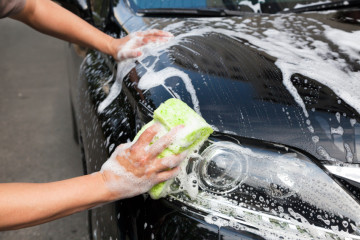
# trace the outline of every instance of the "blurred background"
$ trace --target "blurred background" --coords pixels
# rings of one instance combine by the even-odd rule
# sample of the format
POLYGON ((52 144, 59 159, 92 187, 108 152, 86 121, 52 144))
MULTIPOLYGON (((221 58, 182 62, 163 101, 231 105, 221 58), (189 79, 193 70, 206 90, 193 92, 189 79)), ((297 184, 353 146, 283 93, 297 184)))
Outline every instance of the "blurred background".
MULTIPOLYGON (((0 140, 0 182, 43 182, 56 181, 82 175, 82 166, 80 156, 80 151, 73 138, 66 67, 66 50, 67 43, 41 34, 21 23, 10 19, 0 19, 0 140)), ((28 239, 26 240, 88 239, 87 222, 87 212, 83 212, 42 225, 14 231, 0 232, 0 239, 9 240, 28 239)))

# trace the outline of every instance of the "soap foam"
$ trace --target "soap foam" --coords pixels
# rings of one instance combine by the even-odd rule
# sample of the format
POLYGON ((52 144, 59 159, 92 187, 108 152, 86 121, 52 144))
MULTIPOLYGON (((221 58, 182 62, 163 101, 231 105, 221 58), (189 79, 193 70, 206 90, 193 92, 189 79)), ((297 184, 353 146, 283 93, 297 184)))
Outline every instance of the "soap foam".
POLYGON ((180 70, 172 67, 168 67, 166 68, 161 70, 155 73, 152 69, 148 69, 146 73, 142 77, 139 82, 138 87, 143 90, 149 89, 157 86, 162 85, 166 88, 165 83, 166 80, 171 77, 179 77, 184 83, 187 90, 190 94, 194 108, 195 111, 201 116, 199 102, 197 97, 196 96, 196 91, 193 86, 191 80, 187 74, 180 70))
POLYGON ((121 91, 122 87, 123 80, 124 78, 130 71, 132 69, 136 66, 135 62, 136 61, 132 59, 128 59, 118 63, 117 74, 116 79, 111 88, 110 91, 109 95, 99 104, 98 109, 98 113, 101 113, 117 98, 121 91))
POLYGON ((173 168, 179 165, 179 159, 182 159, 186 157, 187 153, 185 150, 184 152, 182 152, 179 156, 173 155, 162 158, 161 163, 165 166, 169 168, 173 168))
MULTIPOLYGON (((167 44, 163 40, 166 39, 171 41, 172 37, 165 38, 154 42, 149 43, 145 45, 134 50, 133 48, 143 41, 144 39, 143 37, 138 35, 138 33, 134 33, 129 35, 130 40, 126 43, 118 53, 118 57, 121 61, 117 65, 117 74, 116 79, 111 88, 108 96, 99 105, 98 109, 98 113, 102 113, 119 95, 122 89, 122 85, 124 78, 136 65, 136 61, 140 61, 146 57, 150 53, 156 52, 166 48, 167 44), (134 51, 142 51, 142 55, 135 58, 130 58, 134 51), (154 50, 148 50, 152 48, 154 50)), ((151 32, 152 30, 146 31, 151 32)))
POLYGON ((317 1, 319 2, 315 2, 307 4, 303 4, 297 3, 294 7, 294 9, 300 8, 313 6, 316 5, 331 3, 331 1, 317 1))
POLYGON ((239 5, 241 6, 242 5, 246 6, 252 9, 254 13, 259 13, 263 12, 261 10, 261 4, 265 3, 265 0, 261 0, 257 1, 254 5, 252 1, 244 0, 243 1, 239 1, 238 4, 239 5))

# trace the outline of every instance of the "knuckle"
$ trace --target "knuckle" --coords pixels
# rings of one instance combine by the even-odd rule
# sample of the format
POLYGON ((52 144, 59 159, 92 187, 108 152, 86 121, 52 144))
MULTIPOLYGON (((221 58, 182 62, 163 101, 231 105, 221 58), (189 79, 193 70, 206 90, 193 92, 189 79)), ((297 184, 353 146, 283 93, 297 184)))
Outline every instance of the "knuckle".
POLYGON ((147 162, 148 158, 147 156, 139 156, 138 158, 138 162, 141 164, 143 164, 147 162))
POLYGON ((131 154, 133 154, 137 152, 137 145, 135 144, 131 146, 127 151, 128 152, 131 154))

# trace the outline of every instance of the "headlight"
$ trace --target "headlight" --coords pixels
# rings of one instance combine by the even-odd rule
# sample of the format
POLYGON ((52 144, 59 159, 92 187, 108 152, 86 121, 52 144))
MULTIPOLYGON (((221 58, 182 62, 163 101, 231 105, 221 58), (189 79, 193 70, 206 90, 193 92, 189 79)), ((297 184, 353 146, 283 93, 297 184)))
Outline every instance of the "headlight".
POLYGON ((246 177, 247 171, 248 159, 246 155, 244 155, 232 148, 232 144, 224 144, 218 145, 220 144, 215 144, 209 147, 203 151, 201 156, 205 160, 198 162, 198 169, 199 183, 202 189, 206 189, 211 192, 218 193, 226 193, 233 190, 238 187, 239 183, 246 177))
POLYGON ((269 239, 360 239, 360 204, 327 174, 307 157, 300 153, 282 146, 264 144, 262 148, 252 145, 244 145, 226 141, 208 142, 199 155, 190 159, 186 169, 170 187, 175 192, 170 195, 170 199, 179 201, 188 206, 203 217, 207 222, 221 226, 227 226, 252 232, 269 239), (178 192, 179 188, 186 191, 178 192))

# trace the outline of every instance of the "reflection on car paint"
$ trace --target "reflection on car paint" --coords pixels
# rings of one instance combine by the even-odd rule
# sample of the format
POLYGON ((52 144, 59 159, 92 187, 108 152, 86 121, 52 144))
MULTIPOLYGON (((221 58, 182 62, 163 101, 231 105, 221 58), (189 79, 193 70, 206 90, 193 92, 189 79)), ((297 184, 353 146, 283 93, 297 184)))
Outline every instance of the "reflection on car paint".
POLYGON ((307 4, 303 4, 297 3, 294 7, 294 9, 305 7, 307 7, 321 4, 330 3, 332 2, 329 0, 326 1, 322 1, 314 2, 307 4))

